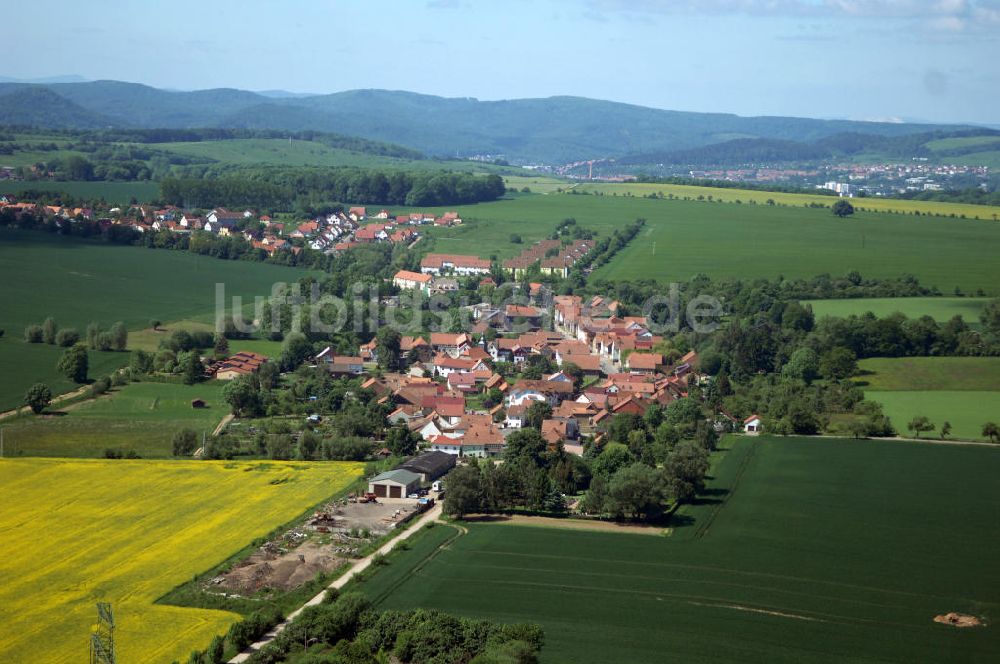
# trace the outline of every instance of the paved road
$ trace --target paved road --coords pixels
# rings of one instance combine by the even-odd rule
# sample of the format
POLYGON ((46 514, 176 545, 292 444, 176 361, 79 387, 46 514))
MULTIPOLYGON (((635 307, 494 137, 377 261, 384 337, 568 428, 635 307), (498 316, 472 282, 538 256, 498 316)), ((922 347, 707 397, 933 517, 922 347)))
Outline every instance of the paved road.
MULTIPOLYGON (((345 585, 356 575, 369 567, 375 555, 380 554, 384 555, 391 551, 399 542, 408 538, 417 532, 428 523, 436 520, 441 516, 443 506, 441 502, 437 502, 434 507, 409 525, 404 531, 371 554, 357 561, 341 576, 330 584, 327 588, 341 589, 345 585)), ((285 620, 268 633, 259 641, 252 644, 248 649, 229 660, 231 664, 235 664, 246 661, 253 653, 268 644, 279 634, 307 607, 322 603, 325 593, 325 589, 291 614, 285 620)))

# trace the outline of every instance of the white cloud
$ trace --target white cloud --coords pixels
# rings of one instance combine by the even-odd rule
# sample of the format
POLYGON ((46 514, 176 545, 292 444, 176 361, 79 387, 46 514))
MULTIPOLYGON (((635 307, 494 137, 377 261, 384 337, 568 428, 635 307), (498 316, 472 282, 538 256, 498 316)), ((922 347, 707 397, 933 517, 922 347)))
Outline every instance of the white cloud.
POLYGON ((786 17, 805 16, 862 21, 893 19, 908 22, 925 31, 955 34, 977 33, 992 36, 1000 29, 1000 0, 589 0, 590 12, 637 14, 705 15, 739 15, 753 17, 786 17))

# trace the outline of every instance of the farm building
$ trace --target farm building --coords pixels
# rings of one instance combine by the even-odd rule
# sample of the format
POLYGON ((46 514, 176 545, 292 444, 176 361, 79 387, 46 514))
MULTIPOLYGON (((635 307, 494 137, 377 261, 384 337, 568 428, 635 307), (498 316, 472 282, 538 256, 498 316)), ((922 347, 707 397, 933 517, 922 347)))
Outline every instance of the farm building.
POLYGON ((397 469, 379 474, 370 480, 368 491, 381 498, 404 498, 409 494, 419 488, 421 481, 421 476, 409 470, 397 469))
POLYGON ((759 415, 754 414, 744 420, 744 432, 750 434, 756 434, 762 432, 762 421, 759 415))
POLYGON ((440 451, 431 451, 422 454, 400 465, 396 468, 406 470, 421 475, 423 482, 432 482, 454 468, 456 461, 455 455, 440 451))
POLYGON ((243 375, 251 374, 257 371, 263 363, 267 361, 268 357, 248 351, 244 351, 236 354, 219 364, 215 370, 215 378, 222 380, 231 380, 243 375))

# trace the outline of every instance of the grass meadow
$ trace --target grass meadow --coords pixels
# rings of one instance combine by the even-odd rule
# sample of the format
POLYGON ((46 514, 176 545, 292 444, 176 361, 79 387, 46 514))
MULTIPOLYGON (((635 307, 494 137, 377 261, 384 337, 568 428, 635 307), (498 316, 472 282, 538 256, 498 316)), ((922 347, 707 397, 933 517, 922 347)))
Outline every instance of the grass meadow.
POLYGON ((871 358, 858 361, 861 374, 854 380, 865 390, 865 399, 882 403, 885 414, 889 416, 900 436, 911 436, 906 426, 915 416, 927 416, 936 426, 936 430, 923 436, 937 438, 945 420, 952 424, 951 439, 982 440, 982 425, 989 421, 1000 423, 1000 357, 914 357, 910 358, 871 358))
POLYGON ((363 472, 361 463, 247 463, 176 461, 0 459, 0 530, 3 534, 4 554, 0 562, 4 583, 0 585, 0 649, 6 662, 68 663, 86 661, 96 602, 111 602, 116 617, 116 645, 119 662, 167 662, 186 659, 191 650, 205 648, 215 634, 224 633, 239 616, 226 612, 158 605, 153 602, 173 588, 223 560, 250 541, 299 516, 319 502, 340 492, 363 472))
POLYGON ((865 399, 882 403, 884 412, 891 420, 900 436, 913 436, 907 429, 907 423, 917 416, 927 416, 936 428, 933 432, 920 434, 924 437, 938 438, 945 420, 952 424, 951 439, 983 440, 982 425, 989 421, 1000 424, 1000 391, 962 390, 865 390, 865 399))
POLYGON ((862 359, 858 363, 862 375, 856 380, 864 389, 884 391, 930 390, 971 391, 1000 391, 1000 357, 908 357, 904 358, 874 358, 862 359))
POLYGON ((932 622, 934 616, 951 611, 970 613, 994 623, 1000 613, 1000 563, 994 554, 999 542, 1000 499, 993 481, 1000 469, 1000 448, 943 446, 921 443, 763 437, 734 439, 702 502, 679 513, 671 537, 464 523, 467 533, 455 536, 451 528, 433 528, 359 586, 385 608, 431 608, 502 621, 537 621, 546 630, 542 661, 550 664, 621 661, 744 662, 992 662, 1000 642, 993 626, 961 631, 932 622))
MULTIPOLYGON (((23 343, 23 328, 53 316, 61 327, 74 327, 82 334, 89 322, 96 321, 106 328, 121 319, 131 331, 147 328, 151 318, 167 321, 196 317, 211 323, 215 305, 216 283, 225 283, 227 296, 239 295, 245 299, 270 293, 273 282, 297 280, 306 273, 297 269, 243 261, 227 261, 183 252, 108 245, 39 233, 0 230, 0 299, 4 304, 0 316, 0 327, 6 331, 0 339, 0 367, 18 367, 17 372, 5 371, 0 388, 0 411, 19 406, 27 387, 36 382, 46 382, 57 393, 73 386, 59 376, 54 368, 62 349, 49 346, 44 348, 23 343)), ((99 376, 128 361, 127 354, 119 353, 92 354, 91 377, 99 376)))
POLYGON ((913 297, 911 298, 868 298, 811 300, 802 302, 811 306, 817 319, 825 316, 838 317, 847 317, 851 315, 861 315, 867 312, 873 313, 878 317, 884 317, 896 313, 902 313, 909 318, 918 318, 927 314, 939 322, 945 322, 959 314, 969 325, 979 325, 979 317, 989 298, 965 297, 913 297))
POLYGON ((210 435, 221 420, 231 410, 222 397, 223 382, 212 381, 196 385, 150 382, 127 384, 100 397, 61 408, 57 405, 50 407, 46 414, 22 416, 3 424, 7 456, 101 457, 108 448, 126 452, 134 449, 142 458, 171 457, 172 436, 178 431, 186 428, 210 435), (190 406, 193 398, 206 401, 206 408, 196 410, 190 406))

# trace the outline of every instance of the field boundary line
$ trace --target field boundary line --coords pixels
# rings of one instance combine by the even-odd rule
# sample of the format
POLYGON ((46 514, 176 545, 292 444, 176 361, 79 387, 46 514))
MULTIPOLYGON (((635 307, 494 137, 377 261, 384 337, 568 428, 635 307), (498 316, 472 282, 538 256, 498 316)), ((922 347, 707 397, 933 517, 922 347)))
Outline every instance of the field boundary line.
POLYGON ((716 504, 703 524, 697 527, 694 534, 694 539, 701 539, 707 535, 714 521, 723 508, 727 505, 730 499, 737 489, 747 468, 755 454, 757 447, 757 439, 751 439, 749 449, 741 460, 731 486, 721 500, 716 504))
POLYGON ((455 533, 443 542, 414 566, 408 575, 402 577, 377 596, 372 598, 372 604, 379 604, 401 586, 419 573, 435 558, 445 549, 449 547, 456 539, 468 533, 468 529, 458 525, 447 522, 441 522, 442 526, 454 527, 455 533))

